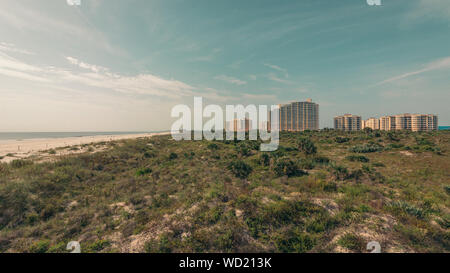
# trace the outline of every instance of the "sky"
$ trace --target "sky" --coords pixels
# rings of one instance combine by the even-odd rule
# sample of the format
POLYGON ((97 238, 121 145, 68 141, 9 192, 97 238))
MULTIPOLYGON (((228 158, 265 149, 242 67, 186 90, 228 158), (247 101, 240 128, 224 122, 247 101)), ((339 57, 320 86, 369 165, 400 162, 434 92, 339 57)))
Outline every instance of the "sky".
POLYGON ((450 0, 382 0, 382 6, 370 6, 363 0, 184 0, 128 0, 81 0, 81 5, 68 5, 67 0, 0 0, 0 131, 30 132, 35 131, 150 131, 169 130, 174 120, 170 115, 172 107, 178 104, 193 105, 193 96, 202 96, 205 104, 244 104, 269 105, 311 99, 320 105, 320 127, 331 127, 334 116, 349 113, 367 118, 400 113, 429 113, 439 115, 439 125, 450 125, 450 0))

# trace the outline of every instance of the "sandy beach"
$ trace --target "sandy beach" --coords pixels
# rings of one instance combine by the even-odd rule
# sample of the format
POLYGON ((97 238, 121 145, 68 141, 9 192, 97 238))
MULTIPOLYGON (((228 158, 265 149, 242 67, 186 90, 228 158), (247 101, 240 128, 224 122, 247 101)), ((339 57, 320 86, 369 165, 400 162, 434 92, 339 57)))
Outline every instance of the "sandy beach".
POLYGON ((127 134, 123 135, 106 135, 88 136, 78 137, 56 138, 35 139, 21 140, 0 140, 0 162, 9 162, 15 159, 24 158, 41 155, 45 151, 65 147, 87 144, 93 144, 103 142, 107 142, 128 139, 132 139, 144 137, 149 137, 157 135, 162 135, 169 134, 167 131, 162 133, 127 134))

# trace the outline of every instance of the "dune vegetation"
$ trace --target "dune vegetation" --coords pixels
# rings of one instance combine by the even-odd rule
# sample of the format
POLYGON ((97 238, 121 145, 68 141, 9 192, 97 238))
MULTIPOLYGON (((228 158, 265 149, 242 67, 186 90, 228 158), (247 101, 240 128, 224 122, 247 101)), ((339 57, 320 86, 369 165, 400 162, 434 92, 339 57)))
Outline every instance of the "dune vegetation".
POLYGON ((365 247, 369 241, 379 241, 383 252, 450 252, 450 131, 443 131, 426 133, 366 131, 348 133, 331 130, 322 130, 317 132, 282 133, 279 149, 275 152, 259 152, 259 141, 175 141, 166 136, 109 142, 101 151, 90 149, 83 153, 70 155, 55 155, 55 160, 40 161, 22 159, 0 164, 0 252, 67 252, 66 246, 69 241, 80 241, 82 252, 368 252, 365 247))

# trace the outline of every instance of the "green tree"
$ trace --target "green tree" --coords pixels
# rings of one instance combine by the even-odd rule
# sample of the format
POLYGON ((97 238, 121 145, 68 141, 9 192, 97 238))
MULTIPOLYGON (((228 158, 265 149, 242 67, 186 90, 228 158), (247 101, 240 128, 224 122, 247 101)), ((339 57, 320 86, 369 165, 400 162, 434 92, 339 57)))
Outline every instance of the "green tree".
POLYGON ((298 143, 298 150, 302 152, 306 155, 312 155, 317 153, 317 149, 313 142, 308 138, 301 138, 298 143))

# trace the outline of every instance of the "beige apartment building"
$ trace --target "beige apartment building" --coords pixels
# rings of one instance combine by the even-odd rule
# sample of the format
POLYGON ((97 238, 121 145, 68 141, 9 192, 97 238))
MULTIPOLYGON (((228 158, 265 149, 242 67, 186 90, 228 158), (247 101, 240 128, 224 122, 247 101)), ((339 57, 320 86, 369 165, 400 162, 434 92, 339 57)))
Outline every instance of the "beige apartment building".
POLYGON ((307 99, 307 101, 303 102, 293 102, 289 104, 279 105, 279 121, 280 131, 294 131, 315 130, 319 130, 319 104, 313 103, 311 99, 307 99))
POLYGON ((336 130, 353 131, 361 130, 362 126, 362 121, 360 116, 358 116, 350 114, 346 114, 342 116, 336 116, 334 119, 334 127, 336 130))
POLYGON ((438 118, 436 115, 428 114, 424 115, 420 114, 414 114, 412 115, 411 116, 411 130, 414 131, 434 131, 438 130, 438 118))
POLYGON ((384 117, 380 117, 380 130, 390 131, 391 130, 395 130, 396 126, 395 125, 395 117, 393 116, 382 116, 384 117))
MULTIPOLYGON (((432 131, 438 129, 438 119, 436 115, 428 114, 411 114, 408 113, 391 116, 384 116, 379 118, 379 129, 388 131, 393 130, 399 130, 422 131, 432 131)), ((368 121, 372 119, 365 121, 365 126, 375 129, 369 126, 376 121, 368 121)))
POLYGON ((380 120, 376 118, 372 117, 367 120, 364 121, 363 119, 362 124, 362 129, 367 128, 371 128, 373 130, 379 130, 380 128, 380 120))

